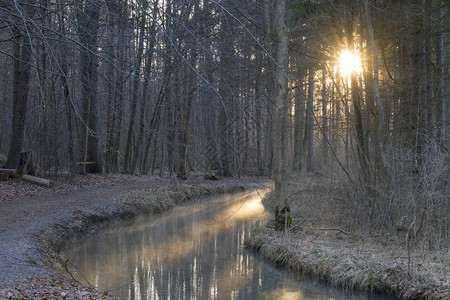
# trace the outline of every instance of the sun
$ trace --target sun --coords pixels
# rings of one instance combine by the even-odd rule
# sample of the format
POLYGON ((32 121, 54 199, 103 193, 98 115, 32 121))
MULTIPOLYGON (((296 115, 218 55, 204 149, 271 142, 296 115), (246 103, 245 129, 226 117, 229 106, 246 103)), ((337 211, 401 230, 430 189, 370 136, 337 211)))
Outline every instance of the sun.
POLYGON ((353 53, 348 50, 345 50, 340 54, 339 59, 339 68, 340 72, 343 77, 347 77, 351 75, 354 72, 360 72, 361 68, 361 60, 359 56, 353 53))

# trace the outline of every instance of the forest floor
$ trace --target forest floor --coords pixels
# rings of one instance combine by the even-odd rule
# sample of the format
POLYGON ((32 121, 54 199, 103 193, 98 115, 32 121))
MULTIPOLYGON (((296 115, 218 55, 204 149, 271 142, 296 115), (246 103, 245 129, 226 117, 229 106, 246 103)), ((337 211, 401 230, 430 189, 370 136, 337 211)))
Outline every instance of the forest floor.
MULTIPOLYGON (((173 206, 176 201, 157 202, 168 194, 178 197, 177 201, 201 194, 230 191, 236 188, 250 187, 255 184, 270 184, 268 180, 255 178, 223 179, 216 181, 204 180, 202 176, 191 176, 186 182, 168 178, 116 174, 112 175, 86 175, 57 180, 52 188, 46 188, 19 181, 0 182, 0 299, 112 299, 109 295, 83 286, 55 270, 55 264, 58 260, 58 252, 75 233, 85 234, 102 220, 112 220, 137 216, 143 209, 147 213, 161 212, 173 206), (144 205, 141 200, 147 197, 152 196, 152 209, 144 205)), ((249 244, 270 260, 299 272, 310 274, 338 285, 376 291, 390 291, 407 298, 449 299, 450 259, 448 248, 433 252, 418 248, 407 250, 404 231, 397 234, 382 232, 370 233, 338 227, 332 187, 335 183, 323 176, 303 176, 292 180, 288 186, 295 228, 282 233, 266 228, 255 232, 249 244)))
MULTIPOLYGON (((406 245, 406 230, 384 230, 376 232, 358 227, 350 228, 342 228, 342 218, 351 218, 351 214, 341 210, 342 202, 352 200, 339 198, 336 182, 327 176, 309 175, 293 176, 288 184, 288 194, 293 220, 291 229, 283 232, 276 231, 272 228, 260 228, 254 232, 251 239, 247 241, 247 245, 258 251, 266 258, 295 272, 319 278, 331 284, 351 289, 365 290, 369 293, 373 292, 390 293, 405 299, 450 299, 450 269, 449 240, 443 242, 444 247, 438 250, 430 250, 426 244, 406 245)), ((265 200, 266 205, 270 203, 271 198, 270 194, 265 200)))
POLYGON ((205 180, 202 175, 192 176, 187 180, 146 176, 136 176, 119 174, 111 175, 94 175, 90 174, 57 179, 51 189, 19 181, 0 181, 0 299, 110 299, 109 294, 99 292, 83 286, 71 279, 60 275, 55 269, 59 251, 77 234, 83 235, 103 221, 135 217, 144 211, 148 213, 161 212, 168 209, 180 201, 210 193, 224 192, 247 188, 256 184, 266 185, 271 183, 265 179, 249 178, 231 179, 221 179, 217 181, 205 180))

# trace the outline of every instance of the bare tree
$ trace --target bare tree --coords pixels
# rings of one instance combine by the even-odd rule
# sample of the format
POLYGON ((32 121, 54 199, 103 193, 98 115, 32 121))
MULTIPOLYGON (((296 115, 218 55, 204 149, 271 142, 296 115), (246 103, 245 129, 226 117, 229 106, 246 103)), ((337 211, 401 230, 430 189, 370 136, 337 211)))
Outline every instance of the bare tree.
POLYGON ((32 20, 34 12, 34 0, 22 5, 16 2, 11 10, 11 29, 13 41, 14 73, 13 71, 13 110, 11 136, 6 165, 7 168, 18 168, 20 156, 22 149, 27 111, 27 106, 29 89, 30 75, 32 67, 32 35, 30 31, 30 20, 32 20))
POLYGON ((88 172, 102 172, 102 161, 99 152, 99 139, 98 109, 97 80, 97 50, 98 46, 97 41, 97 34, 99 27, 100 3, 92 0, 86 0, 83 4, 82 10, 80 10, 78 15, 79 21, 80 47, 81 65, 81 70, 80 70, 82 90, 83 105, 82 114, 83 125, 81 141, 81 145, 83 161, 83 173, 88 172))

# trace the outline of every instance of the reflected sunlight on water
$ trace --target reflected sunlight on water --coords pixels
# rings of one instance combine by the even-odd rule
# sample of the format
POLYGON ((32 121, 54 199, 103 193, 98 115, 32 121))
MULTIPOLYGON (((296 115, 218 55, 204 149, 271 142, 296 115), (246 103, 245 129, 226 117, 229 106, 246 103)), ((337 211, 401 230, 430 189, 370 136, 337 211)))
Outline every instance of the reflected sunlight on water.
POLYGON ((284 288, 280 288, 263 294, 258 297, 258 299, 265 300, 270 300, 274 299, 281 300, 301 300, 305 299, 303 293, 299 291, 291 291, 284 288))
POLYGON ((165 214, 151 217, 131 223, 109 227, 88 238, 65 255, 80 271, 73 270, 74 277, 82 283, 87 281, 100 290, 108 291, 116 297, 130 299, 331 299, 329 295, 338 295, 337 299, 345 299, 343 292, 337 292, 321 285, 317 286, 296 281, 292 277, 262 261, 244 248, 244 242, 249 236, 252 229, 265 224, 266 216, 260 199, 268 190, 264 191, 217 196, 186 207, 178 207, 165 214))

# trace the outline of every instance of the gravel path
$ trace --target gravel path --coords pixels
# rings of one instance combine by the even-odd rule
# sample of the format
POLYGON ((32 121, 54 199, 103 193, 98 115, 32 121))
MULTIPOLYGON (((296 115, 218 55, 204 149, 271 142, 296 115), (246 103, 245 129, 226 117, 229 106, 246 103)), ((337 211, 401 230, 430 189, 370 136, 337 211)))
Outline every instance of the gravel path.
POLYGON ((38 195, 30 197, 15 197, 3 200, 0 207, 0 288, 10 287, 27 278, 39 275, 43 272, 43 266, 36 263, 42 255, 38 251, 36 243, 37 234, 52 225, 68 219, 79 213, 90 213, 101 212, 118 206, 124 199, 123 195, 130 191, 144 189, 156 185, 167 185, 169 180, 147 181, 138 180, 134 183, 126 182, 121 184, 117 183, 105 182, 99 186, 75 188, 68 191, 63 190, 49 195, 38 195))
MULTIPOLYGON (((39 276, 58 276, 55 270, 45 265, 46 259, 39 249, 38 244, 40 233, 57 224, 72 220, 78 215, 101 214, 115 209, 125 202, 127 193, 154 187, 162 187, 177 184, 175 179, 164 179, 157 177, 143 177, 124 175, 89 175, 81 178, 81 185, 87 185, 81 188, 79 182, 75 184, 57 184, 51 189, 42 189, 23 182, 0 182, 0 298, 2 290, 10 289, 39 276)), ((205 180, 201 177, 197 176, 181 183, 200 185, 242 185, 247 180, 225 179, 215 182, 205 180)), ((255 179, 250 179, 246 182, 255 182, 255 179)))

